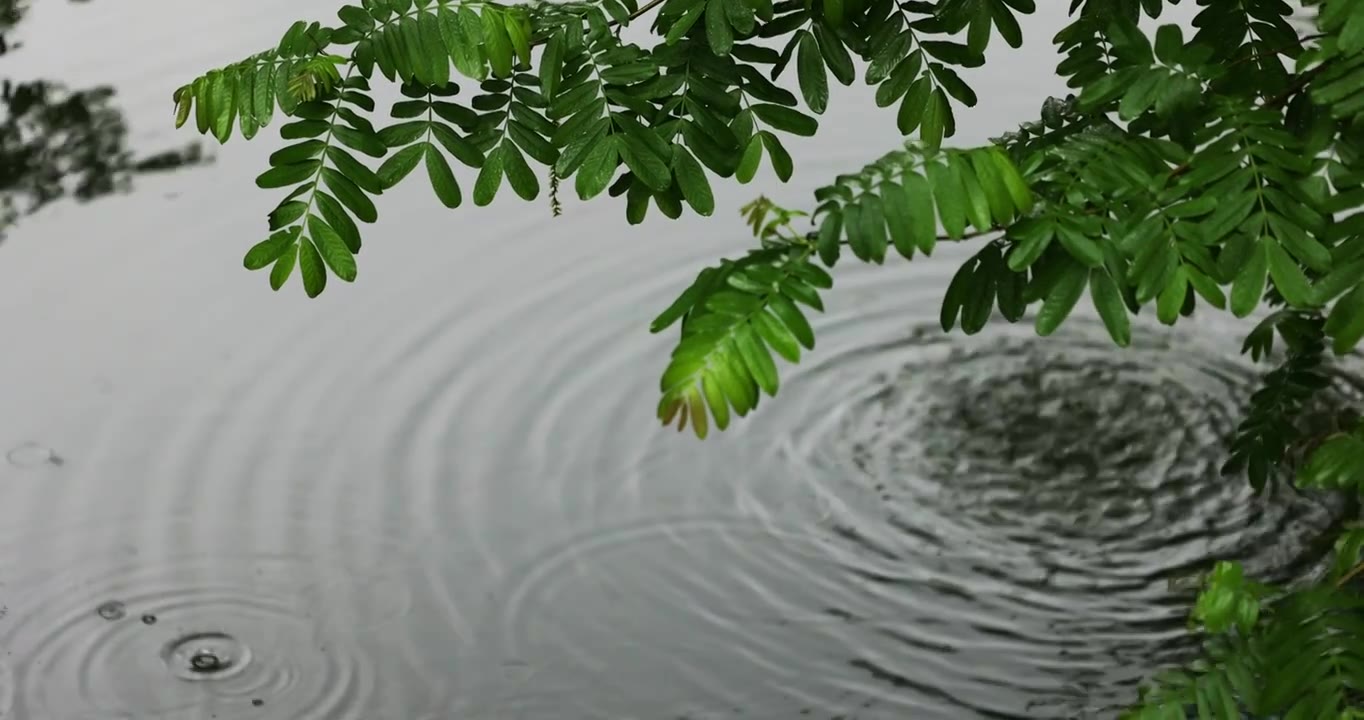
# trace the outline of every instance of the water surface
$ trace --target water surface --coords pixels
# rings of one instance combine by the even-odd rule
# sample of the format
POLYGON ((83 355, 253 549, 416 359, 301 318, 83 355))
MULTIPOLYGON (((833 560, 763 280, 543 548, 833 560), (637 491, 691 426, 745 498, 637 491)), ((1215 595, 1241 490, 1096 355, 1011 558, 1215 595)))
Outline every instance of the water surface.
MULTIPOLYGON (((84 205, 56 204, 21 222, 0 249, 0 453, 0 718, 7 720, 194 720, 220 718, 440 720, 1106 718, 1153 666, 1180 658, 1187 597, 1169 590, 1167 579, 1216 557, 1239 556, 1270 576, 1292 578, 1309 570, 1334 511, 1307 499, 1256 504, 1240 481, 1217 478, 1224 442, 1259 371, 1234 353, 1246 327, 1217 317, 1197 318, 1172 331, 1141 323, 1135 350, 1116 352, 1088 316, 1043 342, 1026 327, 995 326, 974 340, 936 331, 938 299, 964 253, 948 247, 931 260, 839 270, 816 350, 756 416, 706 443, 658 428, 651 412, 672 337, 650 337, 646 326, 706 261, 750 246, 736 209, 759 192, 799 206, 816 186, 877 156, 897 142, 893 112, 875 111, 862 84, 838 92, 817 139, 791 142, 799 177, 784 187, 766 170, 751 187, 722 189, 716 218, 626 226, 620 202, 568 203, 564 218, 506 195, 490 208, 445 212, 417 181, 385 196, 361 257, 360 281, 308 302, 296 282, 277 295, 239 264, 275 198, 250 183, 278 142, 269 136, 219 152, 213 166, 138 179, 135 192, 84 205)), ((293 19, 328 17, 335 0, 42 3, 18 30, 26 46, 5 57, 3 73, 117 87, 135 150, 152 153, 188 139, 170 131, 169 91, 197 72, 272 44, 293 19)), ((977 143, 1033 116, 1045 94, 1062 94, 1047 41, 1062 23, 1063 3, 1043 3, 1023 51, 970 76, 983 102, 959 118, 960 143, 977 143)))

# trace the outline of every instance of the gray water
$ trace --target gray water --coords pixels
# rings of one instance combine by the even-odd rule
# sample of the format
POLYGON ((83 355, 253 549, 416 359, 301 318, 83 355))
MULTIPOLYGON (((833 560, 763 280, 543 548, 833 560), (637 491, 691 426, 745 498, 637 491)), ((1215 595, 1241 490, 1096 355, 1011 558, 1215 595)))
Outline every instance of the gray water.
MULTIPOLYGON (((19 222, 0 251, 0 710, 3 720, 612 720, 1044 718, 1110 717, 1151 669, 1184 657, 1187 602, 1167 581, 1216 557, 1239 557, 1273 578, 1309 573, 1334 512, 1312 501, 1255 502, 1241 480, 1218 478, 1226 439, 1260 370, 1235 354, 1246 325, 1205 316, 1170 330, 1142 323, 1134 351, 1112 350, 1093 317, 1081 315, 1051 340, 1002 324, 971 340, 935 329, 940 294, 964 253, 948 247, 932 259, 877 268, 839 267, 816 351, 755 416, 705 443, 659 428, 651 413, 672 337, 649 336, 647 325, 705 263, 751 246, 736 210, 759 192, 800 207, 816 186, 877 156, 898 142, 892 111, 876 111, 862 84, 837 91, 818 139, 791 142, 798 178, 784 187, 766 170, 751 187, 723 186, 715 218, 626 226, 619 202, 568 203, 564 218, 504 194, 492 208, 443 211, 418 181, 385 196, 360 260, 360 280, 309 302, 295 282, 278 294, 239 264, 276 198, 251 185, 278 140, 236 141, 209 166, 137 178, 134 191, 86 204, 55 204, 19 222)), ((336 0, 144 0, 73 5, 47 0, 17 29, 26 46, 2 59, 4 75, 115 87, 137 151, 151 153, 185 142, 171 127, 170 91, 198 72, 273 44, 293 19, 330 17, 336 0)), ((1035 116, 1043 96, 1062 93, 1049 44, 1066 4, 1049 2, 1025 24, 1029 44, 969 76, 983 102, 959 117, 959 144, 974 144, 1035 116)))

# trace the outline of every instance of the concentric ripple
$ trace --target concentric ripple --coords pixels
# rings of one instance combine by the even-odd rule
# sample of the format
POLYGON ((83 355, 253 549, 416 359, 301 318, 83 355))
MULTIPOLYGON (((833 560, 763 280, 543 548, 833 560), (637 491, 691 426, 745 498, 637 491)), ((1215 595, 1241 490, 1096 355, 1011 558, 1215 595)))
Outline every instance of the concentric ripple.
POLYGON ((293 556, 221 553, 144 558, 123 555, 84 559, 76 566, 59 569, 48 581, 20 577, 25 596, 11 597, 9 619, 0 625, 0 645, 13 665, 13 712, 15 718, 232 718, 261 717, 253 701, 268 702, 274 717, 327 720, 372 717, 377 707, 407 689, 412 708, 428 707, 440 694, 422 685, 425 669, 406 664, 403 657, 388 657, 363 642, 357 632, 330 621, 324 604, 341 600, 358 607, 384 607, 383 586, 367 584, 361 576, 338 585, 337 572, 314 559, 293 556), (380 685, 396 675, 402 677, 391 689, 380 685))
MULTIPOLYGON (((493 550, 508 577, 484 634, 507 670, 480 685, 481 707, 538 720, 638 716, 648 707, 667 717, 1040 718, 1103 718, 1133 699, 1137 681, 1190 651, 1185 625, 1190 594, 1171 585, 1220 559, 1239 558, 1260 576, 1289 582, 1317 571, 1342 510, 1328 499, 1300 495, 1254 498, 1243 478, 1220 476, 1228 441, 1263 370, 1235 353, 1245 329, 1215 319, 1191 318, 1176 330, 1138 322, 1132 349, 1115 349, 1098 321, 1080 312, 1053 338, 1037 338, 1028 324, 993 326, 976 338, 947 334, 905 309, 936 309, 932 263, 896 278, 849 273, 829 314, 817 321, 821 350, 785 375, 779 398, 706 444, 617 419, 646 393, 614 359, 578 360, 613 337, 604 332, 562 341, 554 358, 528 357, 550 378, 558 368, 585 367, 583 376, 543 388, 548 401, 520 427, 529 428, 530 452, 499 457, 497 476, 517 479, 529 516, 554 518, 565 530, 514 565, 515 551, 493 550), (630 464, 605 462, 610 452, 632 455, 630 464), (608 440, 587 429, 617 427, 608 440)), ((494 390, 466 381, 460 394, 467 407, 494 390)), ((478 497, 479 524, 507 514, 488 510, 500 494, 478 497)), ((1355 403, 1362 395, 1343 369, 1337 397, 1355 403)), ((508 366, 514 351, 484 361, 508 366)), ((513 539, 518 525, 493 526, 513 539)))
MULTIPOLYGON (((1129 701, 1132 684, 1156 665, 1180 658, 1188 594, 1172 592, 1169 582, 1204 569, 1217 559, 1239 558, 1260 576, 1288 582, 1312 573, 1323 558, 1341 509, 1323 497, 1299 496, 1255 499, 1243 478, 1220 476, 1227 445, 1260 372, 1227 352, 1227 337, 1196 322, 1178 332, 1142 325, 1133 348, 1116 350, 1098 323, 1077 317, 1056 337, 1039 339, 1026 327, 994 327, 978 338, 944 337, 934 329, 909 332, 902 340, 830 356, 794 378, 787 409, 798 418, 791 433, 774 438, 773 452, 814 498, 807 519, 830 529, 830 548, 873 601, 845 608, 850 616, 893 609, 926 625, 949 622, 954 682, 1000 688, 1000 696, 975 709, 1031 717, 1074 717, 1129 701)), ((900 647, 862 665, 870 675, 897 688, 925 658, 900 647)), ((1358 388, 1342 376, 1336 397, 1357 403, 1358 388)))

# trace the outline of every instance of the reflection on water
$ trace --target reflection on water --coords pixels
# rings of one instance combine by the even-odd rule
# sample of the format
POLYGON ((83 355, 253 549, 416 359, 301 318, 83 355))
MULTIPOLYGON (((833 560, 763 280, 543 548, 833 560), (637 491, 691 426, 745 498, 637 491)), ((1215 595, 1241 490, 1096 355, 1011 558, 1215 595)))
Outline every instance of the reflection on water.
MULTIPOLYGON (((4 107, 0 114, 0 237, 20 217, 68 195, 82 202, 129 188, 130 178, 137 173, 171 170, 203 161, 198 143, 138 159, 126 146, 127 126, 119 109, 112 104, 113 88, 102 87, 74 91, 55 80, 16 81, 0 77, 0 100, 4 107)), ((26 0, 0 0, 0 57, 22 46, 10 40, 12 33, 29 9, 26 0)), ((68 0, 82 4, 89 0, 68 0)))
MULTIPOLYGON (((1139 322, 1132 351, 1112 349, 1095 318, 1080 315, 1055 337, 1039 341, 1027 325, 991 327, 974 339, 934 331, 942 291, 964 254, 944 245, 933 258, 872 268, 840 266, 815 352, 756 415, 705 443, 658 428, 651 411, 670 338, 650 337, 647 323, 710 260, 748 245, 736 209, 758 192, 795 206, 832 175, 878 156, 896 140, 895 124, 858 85, 829 107, 826 137, 795 147, 801 185, 782 187, 767 174, 749 190, 717 193, 718 216, 626 228, 615 200, 566 205, 561 219, 511 201, 447 214, 423 190, 386 192, 366 281, 318 301, 266 290, 240 267, 241 252, 262 233, 261 213, 274 199, 250 183, 278 141, 264 136, 175 181, 175 203, 147 177, 136 191, 79 209, 26 218, 0 250, 0 586, 0 720, 931 720, 1110 718, 1141 676, 1188 651, 1182 625, 1190 596, 1167 581, 1216 557, 1238 557, 1271 577, 1310 575, 1340 509, 1314 498, 1251 499, 1243 482, 1218 476, 1226 439, 1261 368, 1234 354, 1247 327, 1221 316, 1197 316, 1174 331, 1139 322)), ((188 73, 242 56, 299 17, 329 18, 336 0, 141 0, 92 3, 43 26, 65 3, 37 7, 21 29, 39 28, 16 58, 58 41, 89 55, 49 73, 86 82, 91 62, 127 97, 127 126, 156 128, 149 143, 172 143, 166 93, 137 90, 176 87, 188 73), (137 31, 150 49, 130 60, 124 33, 137 31)), ((1004 59, 1009 71, 972 75, 982 106, 959 119, 963 142, 980 141, 1033 116, 1055 61, 1044 41, 1062 24, 1065 3, 1044 4, 1025 26, 1029 50, 1004 59), (1018 74, 1038 79, 1021 93, 1018 74)), ((32 121, 71 95, 56 93, 24 114, 32 121)), ((89 95, 82 101, 91 118, 112 107, 89 95)), ((1340 396, 1359 396, 1342 376, 1340 396)))

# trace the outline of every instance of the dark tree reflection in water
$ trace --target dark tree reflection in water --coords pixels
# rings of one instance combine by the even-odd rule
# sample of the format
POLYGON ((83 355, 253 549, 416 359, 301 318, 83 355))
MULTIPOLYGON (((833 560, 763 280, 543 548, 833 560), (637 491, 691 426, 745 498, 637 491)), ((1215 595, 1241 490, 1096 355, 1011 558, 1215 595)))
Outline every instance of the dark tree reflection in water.
MULTIPOLYGON (((120 109, 113 104, 114 89, 105 86, 74 90, 53 79, 18 80, 0 77, 0 193, 0 237, 25 214, 33 213, 52 202, 70 196, 82 202, 129 189, 132 176, 140 173, 171 170, 204 161, 198 143, 140 158, 127 147, 128 126, 120 109)), ((0 57, 23 47, 14 37, 14 31, 30 9, 26 0, 0 0, 0 57)), ((90 0, 67 0, 83 5, 90 0)))

